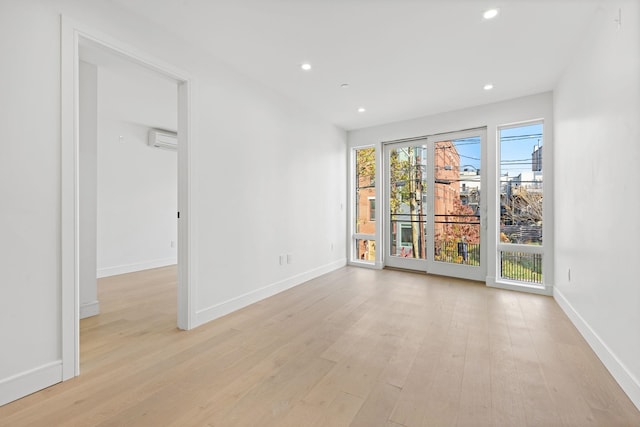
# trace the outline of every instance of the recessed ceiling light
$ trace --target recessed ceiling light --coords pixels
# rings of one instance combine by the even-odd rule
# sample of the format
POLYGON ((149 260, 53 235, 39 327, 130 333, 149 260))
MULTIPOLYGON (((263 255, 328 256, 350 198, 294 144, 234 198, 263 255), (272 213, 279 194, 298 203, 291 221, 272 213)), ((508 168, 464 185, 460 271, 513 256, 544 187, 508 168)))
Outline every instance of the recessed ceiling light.
POLYGON ((499 9, 495 8, 491 9, 489 9, 484 12, 483 14, 483 18, 487 20, 489 20, 495 18, 499 13, 499 9))
POLYGON ((359 107, 357 111, 360 113, 362 113, 366 112, 366 109, 363 107, 359 107))
POLYGON ((339 86, 344 89, 345 89, 349 87, 350 85, 348 83, 344 83, 339 86))
POLYGON ((311 64, 307 63, 303 63, 301 66, 301 69, 305 71, 308 71, 312 69, 311 64))
POLYGON ((484 85, 483 89, 486 91, 492 90, 494 88, 493 84, 489 83, 488 83, 484 85))

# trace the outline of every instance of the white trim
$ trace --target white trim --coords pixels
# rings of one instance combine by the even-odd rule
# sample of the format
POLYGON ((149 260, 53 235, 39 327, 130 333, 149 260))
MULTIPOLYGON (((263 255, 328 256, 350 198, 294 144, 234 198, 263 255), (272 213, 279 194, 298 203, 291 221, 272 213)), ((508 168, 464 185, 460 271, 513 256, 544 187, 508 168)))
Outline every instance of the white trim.
POLYGON ((497 278, 489 275, 486 279, 486 286, 501 289, 530 293, 548 296, 553 296, 553 286, 549 285, 541 285, 524 282, 519 282, 502 279, 495 279, 497 278))
POLYGON ((353 235, 353 239, 356 240, 376 240, 375 237, 376 237, 375 234, 358 233, 354 233, 353 235))
POLYGON ((561 291, 555 288, 554 298, 558 304, 569 318, 596 354, 637 408, 640 410, 640 382, 598 335, 581 315, 574 308, 561 291))
POLYGON ((79 318, 82 319, 93 316, 98 315, 100 311, 99 301, 96 300, 88 303, 82 303, 80 306, 79 318))
POLYGON ((192 237, 198 232, 192 219, 193 170, 193 134, 191 117, 194 113, 192 91, 193 81, 188 74, 176 68, 95 30, 86 27, 61 15, 61 251, 61 321, 62 381, 79 375, 79 320, 80 310, 79 295, 78 188, 79 176, 78 172, 79 122, 78 91, 79 43, 81 39, 88 41, 103 49, 109 50, 148 69, 159 73, 176 81, 178 85, 178 137, 180 142, 178 152, 178 208, 181 214, 178 223, 178 272, 177 323, 180 329, 189 329, 193 327, 194 269, 195 242, 192 237))
POLYGON ((134 263, 102 268, 97 269, 97 278, 101 278, 145 270, 177 264, 177 257, 168 257, 170 258, 165 258, 134 263))
POLYGON ((197 311, 196 316, 196 326, 201 325, 247 306, 296 286, 345 266, 348 259, 344 258, 291 277, 244 294, 212 306, 197 311))
POLYGON ((356 238, 355 236, 356 232, 355 221, 356 209, 355 207, 357 202, 356 183, 357 150, 366 148, 368 147, 354 147, 349 149, 348 150, 348 157, 347 186, 348 190, 347 213, 347 233, 348 237, 347 244, 348 255, 347 258, 349 262, 358 259, 356 253, 357 249, 355 243, 356 238))
POLYGON ((197 193, 195 176, 197 176, 195 160, 197 156, 194 134, 195 120, 195 88, 196 82, 192 79, 188 79, 178 84, 178 209, 180 216, 178 220, 178 254, 177 325, 179 329, 188 330, 195 327, 197 260, 197 241, 198 231, 197 222, 193 207, 194 201, 192 195, 197 193))
POLYGON ((544 125, 545 117, 536 118, 519 121, 516 121, 503 124, 498 124, 496 128, 497 134, 498 132, 498 137, 496 141, 498 145, 500 143, 499 138, 499 131, 503 129, 510 129, 532 125, 541 123, 544 125))
POLYGON ((78 121, 76 117, 78 101, 78 35, 70 21, 61 16, 61 282, 61 336, 62 358, 62 380, 69 379, 79 374, 79 259, 78 206, 77 202, 78 188, 78 121))
POLYGON ((62 381, 62 360, 57 360, 7 378, 0 381, 0 406, 4 405, 34 392, 45 388, 62 381))

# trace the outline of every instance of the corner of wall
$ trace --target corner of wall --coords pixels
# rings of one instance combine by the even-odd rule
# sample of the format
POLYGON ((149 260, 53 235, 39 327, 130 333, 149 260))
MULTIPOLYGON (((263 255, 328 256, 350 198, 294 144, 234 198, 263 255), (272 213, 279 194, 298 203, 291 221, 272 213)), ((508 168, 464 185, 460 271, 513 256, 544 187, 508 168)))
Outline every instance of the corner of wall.
POLYGON ((80 306, 80 319, 82 319, 98 315, 100 312, 99 301, 95 300, 95 301, 83 303, 80 306))
POLYGON ((640 410, 640 382, 621 361, 609 347, 591 327, 587 322, 576 310, 560 290, 556 288, 553 294, 555 300, 579 331, 604 365, 638 409, 640 410))
POLYGON ((263 287, 250 292, 198 311, 196 313, 196 321, 194 327, 201 325, 252 304, 294 287, 343 267, 347 264, 346 257, 324 265, 263 287))

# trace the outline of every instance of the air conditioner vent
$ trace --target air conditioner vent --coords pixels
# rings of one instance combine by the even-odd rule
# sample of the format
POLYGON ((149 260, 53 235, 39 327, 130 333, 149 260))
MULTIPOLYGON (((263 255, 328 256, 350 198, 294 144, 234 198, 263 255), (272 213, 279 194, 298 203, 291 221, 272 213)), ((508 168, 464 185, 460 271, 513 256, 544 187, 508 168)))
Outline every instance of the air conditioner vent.
POLYGON ((159 148, 169 150, 177 150, 177 145, 178 141, 176 132, 166 130, 158 129, 150 129, 148 137, 148 145, 155 148, 159 148))

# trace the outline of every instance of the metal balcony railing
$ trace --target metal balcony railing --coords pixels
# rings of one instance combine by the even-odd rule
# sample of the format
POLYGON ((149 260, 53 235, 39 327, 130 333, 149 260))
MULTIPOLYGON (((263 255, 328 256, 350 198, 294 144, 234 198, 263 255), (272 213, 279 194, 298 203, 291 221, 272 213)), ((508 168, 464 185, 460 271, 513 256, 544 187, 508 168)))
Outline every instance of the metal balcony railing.
POLYGON ((444 241, 435 241, 435 260, 438 261, 451 263, 472 265, 476 266, 480 265, 480 244, 471 244, 466 242, 444 241))
POLYGON ((500 251, 500 273, 502 278, 515 281, 532 283, 537 284, 542 284, 542 254, 538 253, 510 252, 500 251))

